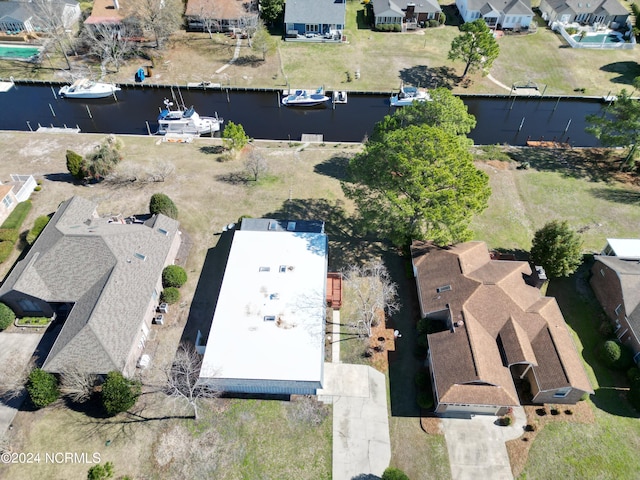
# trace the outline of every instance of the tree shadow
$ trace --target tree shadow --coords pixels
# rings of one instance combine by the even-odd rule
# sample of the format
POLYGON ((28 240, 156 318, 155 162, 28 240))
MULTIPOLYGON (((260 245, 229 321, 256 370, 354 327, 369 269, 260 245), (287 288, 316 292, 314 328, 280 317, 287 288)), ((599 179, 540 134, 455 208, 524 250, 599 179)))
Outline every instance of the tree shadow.
POLYGON ((314 166, 314 172, 333 178, 340 180, 347 180, 347 168, 349 163, 350 157, 341 155, 336 155, 314 166))
POLYGON ((634 410, 630 405, 627 398, 628 389, 624 388, 608 387, 602 387, 595 390, 595 394, 590 397, 595 406, 599 408, 599 409, 616 416, 632 418, 640 418, 640 413, 634 410))
POLYGON ((248 184, 250 180, 246 172, 233 172, 225 174, 217 175, 216 180, 233 185, 244 185, 248 184))
POLYGON ((595 182, 608 182, 615 178, 619 171, 619 160, 611 157, 608 149, 589 148, 583 149, 542 149, 528 148, 514 150, 508 153, 512 159, 523 164, 527 164, 539 171, 558 172, 569 178, 584 179, 595 182))
POLYGON ((640 205, 640 191, 631 189, 617 188, 608 189, 599 187, 591 190, 591 194, 596 198, 602 199, 627 205, 631 204, 634 205, 640 205))
POLYGON ((61 182, 75 184, 76 180, 70 173, 66 172, 62 172, 58 173, 50 173, 43 175, 46 180, 57 182, 61 182))
POLYGON ((359 474, 357 475, 352 477, 351 480, 381 480, 381 477, 378 476, 373 474, 359 474))
POLYGON ((455 3, 447 5, 442 5, 441 7, 442 11, 445 15, 446 20, 445 21, 445 26, 459 26, 463 23, 462 18, 457 7, 455 3))
POLYGON ((372 23, 367 14, 368 7, 366 5, 365 8, 357 11, 356 15, 357 29, 360 30, 371 29, 372 23))
POLYGON ((599 68, 603 71, 617 73, 618 77, 613 77, 610 81, 614 83, 625 84, 631 86, 634 79, 640 75, 640 65, 638 62, 630 61, 622 61, 620 62, 615 62, 604 65, 599 68))
POLYGON ((243 56, 236 59, 233 65, 240 66, 248 66, 256 68, 262 65, 265 61, 261 57, 254 55, 250 55, 248 56, 243 56))
POLYGON ((357 264, 372 256, 380 255, 381 245, 368 238, 363 238, 357 233, 363 231, 358 221, 347 214, 341 201, 332 201, 325 199, 293 199, 285 202, 279 210, 265 214, 264 218, 273 218, 279 220, 293 220, 297 219, 312 220, 320 220, 325 222, 325 229, 329 242, 329 262, 331 270, 339 270, 353 264, 357 264))
POLYGON ((201 146, 199 149, 201 153, 208 154, 214 154, 218 155, 223 154, 225 150, 224 146, 218 145, 208 145, 206 146, 201 146))
POLYGON ((402 69, 399 75, 402 82, 411 85, 432 89, 439 87, 443 87, 451 89, 456 84, 458 77, 452 67, 445 66, 430 68, 425 65, 418 65, 402 69))

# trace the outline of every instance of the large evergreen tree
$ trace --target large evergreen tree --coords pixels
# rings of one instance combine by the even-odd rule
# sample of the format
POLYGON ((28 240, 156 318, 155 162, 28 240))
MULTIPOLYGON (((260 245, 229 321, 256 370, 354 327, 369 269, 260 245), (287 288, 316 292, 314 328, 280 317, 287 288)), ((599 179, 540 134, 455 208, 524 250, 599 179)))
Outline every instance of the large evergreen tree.
POLYGON ((348 170, 350 182, 343 182, 344 193, 355 202, 366 229, 402 246, 412 239, 433 240, 436 244, 443 245, 468 240, 471 236, 469 225, 473 215, 485 210, 491 192, 486 174, 475 168, 465 137, 453 134, 441 128, 423 124, 390 131, 379 141, 371 141, 367 143, 363 152, 351 159, 348 170))
POLYGON ((468 72, 480 69, 489 69, 494 61, 499 55, 499 47, 493 34, 482 17, 472 22, 467 22, 460 26, 461 35, 457 36, 452 42, 448 57, 451 60, 460 60, 466 63, 462 78, 466 77, 468 72))
POLYGON ((578 234, 570 228, 567 221, 561 221, 554 220, 546 224, 535 233, 530 254, 532 261, 537 265, 541 265, 544 269, 548 277, 555 277, 568 276, 574 272, 582 262, 582 257, 581 248, 582 244, 578 234))

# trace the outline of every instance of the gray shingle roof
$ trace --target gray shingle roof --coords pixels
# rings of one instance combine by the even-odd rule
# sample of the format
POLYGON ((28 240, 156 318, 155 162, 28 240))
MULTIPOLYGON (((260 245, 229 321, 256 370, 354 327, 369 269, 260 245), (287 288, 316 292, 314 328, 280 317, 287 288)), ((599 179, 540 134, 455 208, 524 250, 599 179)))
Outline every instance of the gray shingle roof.
POLYGON ((386 12, 391 11, 403 17, 405 16, 405 12, 408 4, 413 3, 415 7, 414 11, 417 13, 425 13, 440 12, 442 11, 437 1, 433 0, 373 0, 372 4, 375 15, 381 15, 386 12))
POLYGON ((24 259, 18 263, 0 289, 0 297, 11 291, 22 292, 49 302, 76 302, 44 364, 46 370, 58 372, 65 366, 75 363, 81 370, 97 373, 105 373, 111 370, 123 370, 157 283, 178 230, 178 222, 162 215, 155 216, 143 224, 110 223, 110 219, 96 217, 96 204, 80 197, 74 197, 62 204, 24 259), (135 255, 144 255, 144 260, 135 255))
POLYGON ((532 14, 531 4, 531 0, 468 0, 467 5, 469 11, 480 11, 486 13, 493 9, 501 13, 512 15, 516 14, 523 15, 532 14))
POLYGON ((557 13, 568 13, 570 12, 574 14, 591 13, 600 13, 608 15, 628 15, 629 11, 617 0, 547 0, 547 3, 552 10, 557 13))
POLYGON ((285 5, 285 13, 284 20, 286 24, 299 23, 338 24, 344 25, 346 12, 346 0, 288 0, 285 5))

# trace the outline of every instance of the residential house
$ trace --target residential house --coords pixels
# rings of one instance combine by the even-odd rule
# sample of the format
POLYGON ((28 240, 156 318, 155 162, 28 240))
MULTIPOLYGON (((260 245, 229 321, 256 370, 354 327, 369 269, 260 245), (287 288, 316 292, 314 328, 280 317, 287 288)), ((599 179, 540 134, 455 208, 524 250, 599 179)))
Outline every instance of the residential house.
POLYGON ((329 40, 340 40, 342 36, 346 20, 346 0, 288 0, 285 4, 285 8, 284 21, 285 25, 286 39, 296 38, 300 36, 307 38, 313 38, 329 40))
POLYGON ((625 24, 628 20, 630 13, 618 0, 541 0, 540 7, 542 18, 550 24, 556 22, 563 24, 578 23, 592 25, 596 24, 600 26, 610 26, 615 29, 617 26, 625 24))
POLYGON ((438 2, 434 0, 419 0, 415 1, 399 0, 372 0, 371 4, 372 6, 374 18, 374 26, 390 24, 402 25, 403 30, 416 28, 419 26, 425 26, 429 20, 438 20, 442 14, 442 10, 438 2))
POLYGON ((607 239, 607 244, 600 255, 594 256, 594 264, 591 270, 592 274, 590 282, 597 298, 607 315, 614 324, 616 337, 622 342, 631 347, 634 352, 634 359, 635 363, 640 363, 640 239, 607 239))
POLYGON ((26 0, 9 0, 7 1, 0 1, 0 32, 14 33, 46 31, 51 23, 50 15, 54 14, 60 19, 63 27, 68 29, 74 26, 80 17, 81 12, 79 2, 72 0, 52 0, 44 6, 38 3, 33 3, 26 0))
POLYGON ((163 215, 154 215, 143 221, 138 219, 125 219, 120 216, 99 217, 94 202, 76 196, 62 203, 25 257, 17 263, 0 288, 0 300, 12 308, 18 316, 52 316, 57 313, 63 323, 59 333, 43 364, 43 369, 57 374, 73 367, 85 373, 102 374, 115 370, 129 376, 134 374, 137 362, 143 351, 162 287, 161 276, 163 268, 174 261, 180 244, 180 235, 178 222, 163 215))
POLYGON ((187 27, 192 30, 207 31, 207 25, 211 26, 211 31, 220 32, 232 31, 237 28, 243 29, 247 27, 257 25, 259 12, 257 0, 188 0, 185 12, 185 18, 187 23, 187 27))
MULTIPOLYGON (((122 9, 120 0, 94 0, 91 13, 85 20, 84 23, 87 26, 102 25, 114 26, 120 24, 125 19, 125 15, 122 9)), ((132 0, 122 0, 122 3, 126 3, 132 0)))
POLYGON ((281 221, 270 219, 243 219, 240 229, 233 232, 233 238, 206 345, 199 381, 221 391, 255 394, 314 394, 323 386, 324 346, 328 245, 323 222, 311 221, 281 221))
POLYGON ((500 0, 488 2, 488 0, 456 0, 456 5, 464 22, 472 22, 482 17, 490 29, 511 29, 515 30, 528 29, 533 20, 534 14, 531 8, 531 0, 500 0))
POLYGON ((28 200, 31 194, 34 190, 37 184, 33 176, 29 175, 19 175, 11 174, 11 181, 5 184, 0 183, 0 197, 2 201, 0 204, 0 224, 2 224, 14 209, 18 203, 28 200))
POLYGON ((555 298, 541 296, 539 289, 533 286, 538 279, 526 261, 492 260, 485 243, 477 240, 441 249, 429 243, 414 241, 411 247, 412 259, 422 317, 431 320, 431 330, 427 337, 429 351, 428 356, 437 414, 505 414, 509 408, 520 404, 515 384, 525 380, 529 383, 533 403, 576 404, 585 393, 594 393, 555 298))

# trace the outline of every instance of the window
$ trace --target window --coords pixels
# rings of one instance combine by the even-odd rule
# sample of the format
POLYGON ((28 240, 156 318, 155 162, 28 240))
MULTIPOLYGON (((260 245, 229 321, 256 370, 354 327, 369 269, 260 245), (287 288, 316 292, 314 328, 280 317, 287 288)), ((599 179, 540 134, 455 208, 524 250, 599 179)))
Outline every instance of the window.
POLYGON ((259 266, 259 272, 268 272, 270 271, 270 267, 265 266, 261 266, 260 268, 259 266))
POLYGON ((296 227, 296 222, 294 221, 289 221, 287 225, 287 231, 295 231, 296 227))
POLYGON ((275 321, 276 319, 276 317, 274 316, 264 316, 264 321, 275 321))
POLYGON ((616 316, 619 316, 622 305, 623 304, 620 304, 616 307, 615 312, 616 316))
POLYGON ((305 31, 308 33, 318 33, 319 31, 319 25, 317 24, 309 24, 305 25, 305 31))
POLYGON ((554 398, 563 398, 567 396, 571 391, 572 390, 571 387, 566 387, 557 389, 554 394, 554 398))
POLYGON ((3 199, 3 203, 8 209, 13 203, 13 201, 10 195, 6 195, 3 199))
POLYGON ((134 252, 134 257, 135 257, 143 261, 147 260, 146 259, 146 255, 136 252, 135 254, 134 252))
POLYGON ((277 229, 277 222, 275 221, 270 221, 268 226, 268 230, 273 231, 277 229))
POLYGON ((18 304, 23 311, 22 312, 35 314, 36 313, 42 313, 42 311, 38 303, 35 302, 29 299, 20 299, 19 301, 18 299, 18 304))
POLYGON ((280 265, 279 270, 280 273, 286 273, 287 267, 286 265, 280 265))

